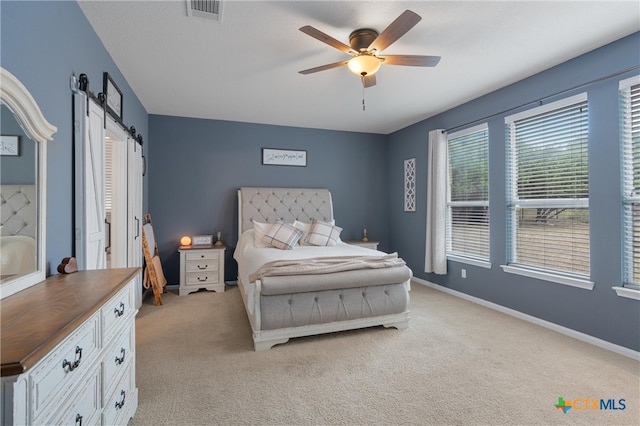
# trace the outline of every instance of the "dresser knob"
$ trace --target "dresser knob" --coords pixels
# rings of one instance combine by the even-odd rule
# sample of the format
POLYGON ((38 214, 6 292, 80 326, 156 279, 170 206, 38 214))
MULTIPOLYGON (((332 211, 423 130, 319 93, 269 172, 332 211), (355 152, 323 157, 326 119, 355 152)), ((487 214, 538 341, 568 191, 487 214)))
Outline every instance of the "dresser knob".
POLYGON ((123 302, 121 302, 120 305, 120 310, 117 309, 119 308, 114 308, 114 314, 118 317, 122 316, 124 314, 125 306, 123 302))
POLYGON ((120 402, 116 401, 115 404, 116 409, 120 409, 124 406, 125 402, 126 393, 123 389, 121 392, 122 399, 120 402))
POLYGON ((82 348, 78 346, 77 345, 75 353, 76 357, 76 358, 73 363, 69 361, 66 359, 63 360, 62 367, 65 372, 71 372, 75 370, 80 364, 82 356, 82 348))
POLYGON ((115 357, 115 364, 118 365, 122 364, 124 362, 125 356, 125 352, 126 352, 124 348, 121 348, 121 357, 115 357))

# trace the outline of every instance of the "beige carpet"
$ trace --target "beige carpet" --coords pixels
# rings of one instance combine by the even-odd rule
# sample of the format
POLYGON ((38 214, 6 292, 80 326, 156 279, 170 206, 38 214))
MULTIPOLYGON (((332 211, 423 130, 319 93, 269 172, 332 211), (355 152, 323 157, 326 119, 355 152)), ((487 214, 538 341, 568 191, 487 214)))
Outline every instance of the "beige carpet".
POLYGON ((238 288, 229 286, 224 293, 200 292, 181 297, 172 293, 164 294, 162 307, 155 307, 151 298, 146 298, 136 321, 137 345, 137 385, 139 389, 139 408, 129 425, 384 425, 403 424, 426 425, 553 424, 640 425, 640 366, 638 362, 415 283, 411 293, 411 322, 408 330, 374 328, 296 339, 263 352, 253 352, 249 325, 238 288), (581 405, 564 413, 554 407, 560 396, 566 401, 581 399, 606 399, 625 400, 626 410, 577 410, 581 405))

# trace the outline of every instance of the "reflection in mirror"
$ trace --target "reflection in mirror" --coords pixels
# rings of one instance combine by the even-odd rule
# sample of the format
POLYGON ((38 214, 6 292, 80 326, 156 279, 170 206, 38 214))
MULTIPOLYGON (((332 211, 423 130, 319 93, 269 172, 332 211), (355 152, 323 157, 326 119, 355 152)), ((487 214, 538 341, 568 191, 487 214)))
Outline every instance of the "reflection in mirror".
POLYGON ((25 87, 11 73, 0 67, 0 127, 2 135, 0 142, 0 296, 4 298, 44 280, 45 276, 46 210, 46 142, 52 139, 52 135, 57 129, 46 121, 35 101, 25 87))
POLYGON ((21 275, 35 272, 37 263, 37 242, 38 228, 37 217, 38 205, 37 200, 36 143, 28 138, 6 105, 1 105, 0 110, 0 129, 2 129, 2 139, 0 143, 0 261, 1 281, 13 279, 21 275))

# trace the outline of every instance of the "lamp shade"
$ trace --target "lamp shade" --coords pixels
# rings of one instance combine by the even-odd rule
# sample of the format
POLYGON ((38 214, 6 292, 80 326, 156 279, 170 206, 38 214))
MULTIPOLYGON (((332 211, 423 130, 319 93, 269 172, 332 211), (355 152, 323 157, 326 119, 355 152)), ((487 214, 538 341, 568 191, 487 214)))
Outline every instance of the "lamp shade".
POLYGON ((180 244, 184 246, 188 246, 191 245, 192 241, 191 237, 189 236, 182 236, 180 240, 180 244))
POLYGON ((361 54, 356 56, 349 60, 347 65, 350 70, 355 74, 359 76, 368 75, 373 75, 380 68, 381 64, 381 60, 377 57, 373 55, 367 54, 361 54))

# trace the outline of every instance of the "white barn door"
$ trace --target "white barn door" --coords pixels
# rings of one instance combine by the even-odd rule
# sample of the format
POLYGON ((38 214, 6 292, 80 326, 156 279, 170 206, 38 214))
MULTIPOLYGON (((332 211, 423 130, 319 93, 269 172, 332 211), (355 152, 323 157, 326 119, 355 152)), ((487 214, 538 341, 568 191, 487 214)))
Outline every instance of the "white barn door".
MULTIPOLYGON (((130 137, 127 143, 128 153, 127 157, 128 163, 128 219, 129 223, 128 230, 128 267, 142 267, 143 263, 142 240, 141 233, 143 209, 143 173, 142 146, 134 139, 130 137)), ((142 295, 143 287, 140 273, 136 278, 135 306, 138 308, 142 305, 142 295)))
POLYGON ((106 214, 104 202, 105 133, 104 112, 101 106, 92 100, 87 101, 86 94, 76 94, 74 104, 75 130, 75 224, 76 256, 79 270, 106 269, 106 245, 105 224, 106 214))

